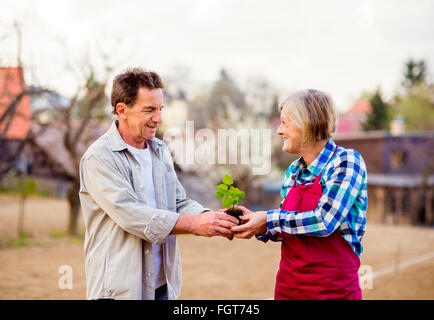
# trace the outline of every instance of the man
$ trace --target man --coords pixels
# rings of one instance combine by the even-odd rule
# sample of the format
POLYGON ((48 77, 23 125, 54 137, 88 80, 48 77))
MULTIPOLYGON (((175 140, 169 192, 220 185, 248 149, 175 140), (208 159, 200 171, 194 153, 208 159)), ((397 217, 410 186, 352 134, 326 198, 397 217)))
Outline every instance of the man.
POLYGON ((222 236, 232 239, 233 235, 230 228, 237 224, 237 219, 220 212, 212 212, 194 201, 187 198, 185 191, 177 178, 170 153, 165 144, 154 136, 161 121, 161 110, 163 106, 163 84, 158 74, 135 68, 116 76, 113 82, 111 97, 113 112, 120 119, 114 121, 110 129, 89 147, 80 162, 80 198, 86 231, 84 249, 88 299, 178 299, 181 288, 181 268, 179 251, 175 234, 188 233, 204 236, 222 236))

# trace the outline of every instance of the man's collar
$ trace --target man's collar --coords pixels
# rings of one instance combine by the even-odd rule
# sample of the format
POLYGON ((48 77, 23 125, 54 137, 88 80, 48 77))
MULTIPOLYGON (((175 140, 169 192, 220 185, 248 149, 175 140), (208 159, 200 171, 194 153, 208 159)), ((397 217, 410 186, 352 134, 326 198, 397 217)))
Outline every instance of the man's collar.
POLYGON ((163 142, 159 139, 154 137, 153 139, 149 140, 147 140, 148 145, 154 150, 157 151, 159 147, 163 145, 163 142))
MULTIPOLYGON (((118 129, 118 120, 114 120, 112 124, 107 133, 111 146, 111 150, 115 152, 116 151, 121 151, 127 149, 128 144, 127 144, 121 136, 118 129)), ((159 146, 163 145, 162 141, 154 137, 153 139, 146 141, 153 150, 157 151, 159 146)))
POLYGON ((332 139, 330 138, 323 149, 310 165, 306 168, 315 176, 318 176, 329 161, 333 156, 336 148, 336 145, 332 139))

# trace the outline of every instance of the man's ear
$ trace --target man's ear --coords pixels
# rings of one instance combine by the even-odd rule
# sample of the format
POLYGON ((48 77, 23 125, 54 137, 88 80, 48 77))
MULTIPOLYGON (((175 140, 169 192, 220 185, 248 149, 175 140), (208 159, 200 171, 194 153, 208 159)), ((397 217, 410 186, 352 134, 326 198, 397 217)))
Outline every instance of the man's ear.
POLYGON ((121 102, 116 104, 116 109, 119 119, 125 120, 127 119, 127 115, 125 113, 127 106, 125 103, 121 102))

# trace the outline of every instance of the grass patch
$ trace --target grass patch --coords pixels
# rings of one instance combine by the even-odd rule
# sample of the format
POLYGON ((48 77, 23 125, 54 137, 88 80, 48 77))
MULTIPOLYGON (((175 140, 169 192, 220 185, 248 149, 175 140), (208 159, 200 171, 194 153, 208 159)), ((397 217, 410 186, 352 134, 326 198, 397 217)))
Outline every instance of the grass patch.
POLYGON ((28 240, 28 236, 26 233, 22 232, 19 235, 18 239, 11 239, 6 241, 6 246, 9 247, 26 247, 29 245, 28 240))
POLYGON ((50 235, 51 238, 61 238, 65 237, 66 233, 63 231, 52 231, 50 235))
POLYGON ((83 244, 83 239, 82 239, 78 237, 73 237, 71 240, 72 243, 76 245, 80 245, 83 244))
MULTIPOLYGON (((43 186, 39 187, 39 185, 36 190, 31 195, 35 197, 46 198, 51 198, 58 199, 59 197, 49 189, 43 186)), ((21 194, 19 190, 17 190, 17 188, 9 186, 4 185, 0 185, 0 195, 20 196, 21 194)))

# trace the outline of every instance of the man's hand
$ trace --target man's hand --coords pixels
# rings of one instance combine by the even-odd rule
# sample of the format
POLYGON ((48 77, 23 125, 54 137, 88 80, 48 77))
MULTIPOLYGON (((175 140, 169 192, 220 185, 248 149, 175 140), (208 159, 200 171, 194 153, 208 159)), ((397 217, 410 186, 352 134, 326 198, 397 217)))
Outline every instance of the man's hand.
POLYGON ((190 233, 206 237, 219 236, 223 236, 231 240, 233 239, 233 233, 230 229, 238 224, 238 220, 235 218, 222 212, 207 211, 203 213, 194 215, 185 214, 181 214, 171 233, 172 234, 181 234, 190 233))
POLYGON ((253 212, 241 206, 237 206, 243 211, 243 215, 239 217, 241 218, 243 224, 239 226, 235 226, 230 229, 234 232, 234 236, 237 238, 249 239, 253 236, 257 234, 263 234, 267 231, 266 222, 267 222, 266 211, 261 211, 253 212))
POLYGON ((209 237, 216 236, 223 236, 231 240, 233 239, 233 233, 230 229, 238 224, 238 220, 231 216, 224 213, 218 212, 205 212, 201 214, 194 216, 193 223, 193 228, 192 233, 197 235, 209 237))

